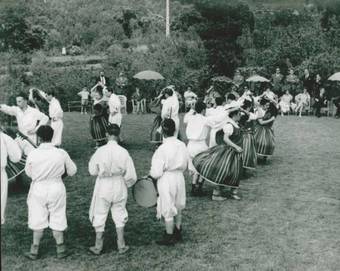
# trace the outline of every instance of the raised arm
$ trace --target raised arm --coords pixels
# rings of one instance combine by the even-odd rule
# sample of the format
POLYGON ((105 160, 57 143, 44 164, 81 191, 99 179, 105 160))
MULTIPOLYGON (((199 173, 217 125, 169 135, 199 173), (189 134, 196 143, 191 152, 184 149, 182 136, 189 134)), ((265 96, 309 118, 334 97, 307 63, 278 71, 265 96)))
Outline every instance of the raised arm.
POLYGON ((12 116, 16 116, 17 115, 17 111, 19 109, 15 106, 8 106, 4 104, 0 104, 0 111, 4 113, 12 116))

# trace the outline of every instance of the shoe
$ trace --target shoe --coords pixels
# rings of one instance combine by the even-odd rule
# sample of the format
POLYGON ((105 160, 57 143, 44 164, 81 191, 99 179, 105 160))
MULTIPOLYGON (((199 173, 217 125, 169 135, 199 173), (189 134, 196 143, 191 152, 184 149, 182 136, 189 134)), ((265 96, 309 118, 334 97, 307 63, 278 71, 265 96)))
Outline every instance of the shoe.
POLYGON ((176 242, 181 242, 183 241, 182 234, 182 226, 179 230, 175 225, 173 236, 173 237, 176 242))
POLYGON ((156 241, 156 242, 158 245, 171 246, 175 244, 175 240, 173 236, 173 234, 170 234, 164 233, 163 238, 160 240, 156 241))
POLYGON ((56 248, 57 252, 57 257, 58 259, 62 259, 68 257, 70 254, 67 249, 65 245, 64 244, 60 244, 59 246, 58 244, 56 248))
POLYGON ((236 194, 232 194, 231 197, 236 200, 240 200, 241 198, 236 194))
POLYGON ((30 251, 25 253, 24 254, 25 257, 31 260, 36 260, 38 259, 38 255, 39 247, 38 245, 33 245, 32 243, 30 251))
POLYGON ((227 198, 221 195, 212 195, 212 200, 215 201, 223 201, 227 200, 227 198))
POLYGON ((93 246, 89 248, 89 250, 92 254, 97 256, 101 254, 102 253, 102 249, 95 247, 97 246, 93 246))
POLYGON ((129 250, 129 246, 123 246, 125 247, 118 248, 118 252, 119 254, 123 254, 127 252, 129 250))

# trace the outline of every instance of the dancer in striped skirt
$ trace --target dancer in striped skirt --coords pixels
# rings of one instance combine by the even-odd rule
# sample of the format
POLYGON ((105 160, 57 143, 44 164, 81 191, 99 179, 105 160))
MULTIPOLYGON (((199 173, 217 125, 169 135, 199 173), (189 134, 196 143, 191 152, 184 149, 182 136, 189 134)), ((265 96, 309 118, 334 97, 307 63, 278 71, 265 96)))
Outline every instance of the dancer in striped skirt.
POLYGON ((258 119, 257 124, 255 128, 255 144, 258 157, 262 158, 264 161, 273 154, 275 147, 275 141, 274 132, 272 127, 278 112, 278 111, 274 103, 270 102, 266 104, 265 109, 266 111, 264 117, 260 119, 258 119))
POLYGON ((8 181, 10 181, 14 180, 24 172, 24 170, 26 162, 26 158, 29 153, 37 147, 30 139, 18 131, 15 131, 15 129, 7 128, 3 129, 5 133, 13 139, 17 144, 20 148, 22 152, 22 155, 20 161, 15 163, 10 160, 7 161, 6 170, 7 175, 8 177, 8 181))
MULTIPOLYGON (((216 135, 216 141, 218 145, 198 154, 193 160, 193 164, 196 170, 201 177, 210 182, 219 186, 231 187, 232 197, 235 199, 240 199, 237 194, 237 189, 239 185, 240 178, 242 171, 242 134, 237 122, 240 118, 240 110, 236 110, 229 113, 230 120, 229 118, 221 131, 220 129, 216 135)), ((214 189, 212 199, 219 201, 227 199, 221 195, 220 189, 214 189)))
POLYGON ((244 169, 248 169, 255 170, 257 163, 257 157, 255 144, 254 129, 254 120, 257 116, 255 114, 250 112, 252 107, 252 102, 248 100, 245 100, 243 105, 241 109, 241 115, 239 124, 241 128, 243 141, 242 142, 243 154, 242 152, 243 166, 244 169))
POLYGON ((92 137, 94 140, 96 144, 96 148, 103 145, 107 143, 106 133, 108 125, 109 125, 108 118, 108 108, 107 103, 104 98, 103 95, 103 91, 102 87, 98 86, 97 86, 95 91, 94 92, 93 113, 95 113, 91 116, 90 123, 90 130, 92 137))

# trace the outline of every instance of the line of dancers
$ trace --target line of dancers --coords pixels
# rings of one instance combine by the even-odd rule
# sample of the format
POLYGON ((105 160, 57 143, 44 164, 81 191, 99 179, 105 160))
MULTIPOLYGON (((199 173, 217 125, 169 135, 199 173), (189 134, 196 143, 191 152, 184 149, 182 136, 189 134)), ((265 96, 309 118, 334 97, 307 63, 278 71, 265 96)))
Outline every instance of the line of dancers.
MULTIPOLYGON (((266 159, 273 154, 275 146, 274 135, 272 127, 277 114, 276 102, 267 97, 254 97, 250 91, 246 92, 237 100, 233 94, 229 94, 226 103, 222 98, 216 99, 216 107, 207 109, 203 102, 198 101, 184 117, 188 142, 187 146, 179 138, 179 129, 178 100, 174 87, 170 86, 162 92, 160 119, 153 128, 160 144, 153 154, 149 176, 156 184, 158 193, 157 206, 157 217, 165 220, 165 233, 156 244, 170 246, 182 241, 182 212, 186 204, 186 194, 184 174, 188 167, 192 177, 192 196, 203 196, 203 182, 207 181, 215 184, 211 199, 219 201, 225 200, 222 187, 231 187, 231 197, 240 200, 237 190, 245 169, 255 169, 259 158, 266 159)), ((24 255, 33 260, 38 259, 40 241, 46 228, 51 228, 56 244, 57 258, 64 258, 70 254, 64 243, 64 232, 67 228, 66 207, 66 191, 63 181, 63 177, 76 175, 77 167, 66 151, 59 147, 60 124, 52 126, 53 122, 62 120, 62 113, 52 110, 58 105, 53 93, 40 93, 49 103, 49 115, 52 125, 47 125, 49 118, 38 110, 27 106, 27 97, 22 93, 17 96, 17 107, 0 106, 0 111, 16 116, 20 135, 19 141, 28 143, 32 148, 26 152, 25 172, 32 180, 27 200, 28 208, 28 226, 33 232, 33 240, 30 251, 24 255)), ((118 106, 118 101, 112 101, 110 111, 103 111, 102 106, 98 107, 99 114, 95 113, 91 120, 97 115, 101 116, 110 112, 109 120, 104 129, 98 126, 101 141, 89 161, 88 170, 91 175, 97 176, 88 217, 96 233, 95 244, 88 250, 98 256, 103 250, 103 239, 107 217, 110 211, 116 227, 118 253, 124 253, 129 250, 124 238, 124 227, 128 220, 126 205, 128 195, 127 190, 136 183, 137 177, 133 160, 126 149, 119 145, 121 117, 118 106)), ((19 162, 24 151, 17 142, 3 131, 0 131, 1 145, 1 223, 5 223, 5 209, 7 198, 7 177, 6 166, 8 161, 15 163, 19 162)), ((95 111, 100 102, 94 105, 95 111)))

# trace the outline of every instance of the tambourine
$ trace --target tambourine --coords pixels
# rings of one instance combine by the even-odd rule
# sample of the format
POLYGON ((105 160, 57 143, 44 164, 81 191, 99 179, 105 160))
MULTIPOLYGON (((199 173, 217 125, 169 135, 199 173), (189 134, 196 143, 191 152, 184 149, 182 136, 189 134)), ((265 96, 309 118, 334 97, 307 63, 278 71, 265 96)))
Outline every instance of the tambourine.
POLYGON ((142 207, 148 208, 156 206, 157 202, 157 197, 158 195, 155 180, 148 176, 146 176, 137 180, 135 184, 132 189, 133 197, 137 204, 142 207))

